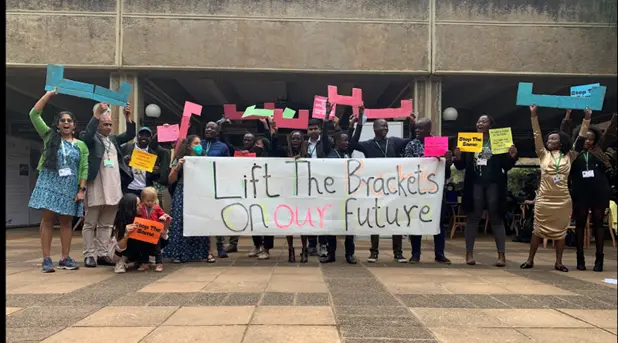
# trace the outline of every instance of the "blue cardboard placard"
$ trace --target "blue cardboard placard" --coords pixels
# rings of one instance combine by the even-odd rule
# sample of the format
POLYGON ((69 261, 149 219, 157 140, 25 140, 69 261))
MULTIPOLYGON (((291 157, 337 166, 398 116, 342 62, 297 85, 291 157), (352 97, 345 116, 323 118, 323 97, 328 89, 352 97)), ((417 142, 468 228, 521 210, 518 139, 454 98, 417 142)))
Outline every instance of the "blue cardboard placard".
POLYGON ((64 67, 59 65, 53 65, 51 64, 47 66, 47 73, 46 78, 45 91, 50 91, 57 87, 63 79, 64 67))
POLYGON ((590 97, 557 96, 553 95, 532 94, 533 83, 528 83, 520 82, 518 87, 516 105, 521 106, 526 106, 535 105, 539 107, 544 107, 564 109, 575 109, 584 110, 587 106, 590 110, 597 111, 602 110, 606 90, 606 86, 592 87, 590 97))
POLYGON ((584 85, 578 86, 574 86, 570 88, 570 95, 574 97, 590 97, 592 88, 599 87, 601 86, 599 82, 594 84, 584 85))
POLYGON ((102 102, 106 102, 113 105, 126 106, 129 98, 131 89, 131 85, 126 82, 121 82, 120 88, 118 92, 110 90, 106 88, 97 85, 94 89, 93 99, 102 102))

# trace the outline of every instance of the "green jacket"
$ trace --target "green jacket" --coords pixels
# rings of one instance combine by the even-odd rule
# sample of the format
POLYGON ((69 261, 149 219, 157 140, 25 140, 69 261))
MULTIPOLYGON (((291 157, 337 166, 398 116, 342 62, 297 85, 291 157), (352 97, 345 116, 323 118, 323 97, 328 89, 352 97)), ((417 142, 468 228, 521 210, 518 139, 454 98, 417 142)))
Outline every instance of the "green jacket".
MULTIPOLYGON (((30 119, 35 129, 44 142, 44 151, 47 147, 50 138, 51 128, 47 126, 43 119, 41 117, 42 112, 32 109, 29 114, 30 119)), ((81 180, 87 180, 88 176, 88 160, 89 152, 88 148, 84 142, 75 138, 80 154, 80 160, 78 170, 78 185, 81 180)), ((40 173, 44 168, 45 152, 43 152, 39 161, 37 169, 40 173)))

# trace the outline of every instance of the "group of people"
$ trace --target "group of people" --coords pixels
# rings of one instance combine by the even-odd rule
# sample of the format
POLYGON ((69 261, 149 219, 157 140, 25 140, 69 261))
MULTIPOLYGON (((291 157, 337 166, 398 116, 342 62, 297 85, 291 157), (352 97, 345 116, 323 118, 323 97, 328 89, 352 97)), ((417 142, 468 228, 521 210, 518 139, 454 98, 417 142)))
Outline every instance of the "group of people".
MULTIPOLYGON (((300 158, 350 158, 354 150, 361 152, 368 158, 424 158, 424 139, 431 135, 432 120, 409 115, 411 138, 388 137, 388 121, 381 119, 373 121, 374 138, 360 142, 364 113, 350 117, 347 132, 340 129, 338 115, 332 120, 310 119, 306 134, 297 129, 287 134, 286 144, 279 144, 278 128, 272 119, 260 119, 265 134, 257 136, 249 131, 243 136, 242 147, 237 149, 227 142, 225 132, 228 121, 207 122, 202 139, 197 135, 189 135, 172 149, 165 149, 156 142, 156 135, 147 127, 139 129, 135 143, 131 143, 136 133, 131 106, 124 107, 127 132, 112 136, 112 121, 107 104, 98 104, 85 131, 76 137, 75 116, 68 112, 59 112, 50 129, 41 118, 42 109, 56 91, 49 91, 39 100, 30 113, 31 121, 46 145, 38 167, 40 173, 29 207, 43 210, 41 229, 44 273, 55 270, 50 255, 52 231, 56 215, 60 217, 62 257, 56 268, 77 269, 78 265, 69 255, 72 219, 86 209, 83 229, 85 266, 114 265, 116 273, 126 272, 128 262, 135 262, 140 270, 148 270, 149 258, 154 255, 157 271, 163 271, 163 257, 179 263, 195 261, 217 262, 211 251, 211 237, 184 237, 183 228, 184 179, 183 167, 186 156, 232 157, 237 156, 300 158), (146 243, 129 238, 136 216, 167 223, 158 245, 146 243), (157 160, 151 173, 128 167, 134 149, 156 154, 157 160), (172 197, 171 214, 167 214, 158 206, 157 191, 152 185, 167 186, 172 197), (331 126, 335 133, 330 137, 331 126)), ((552 132, 543 140, 538 123, 536 107, 531 106, 534 140, 541 167, 541 182, 534 211, 534 231, 529 258, 520 268, 533 268, 535 251, 544 238, 556 242, 556 270, 569 271, 562 263, 562 253, 571 211, 575 213, 578 242, 578 269, 585 269, 583 254, 583 228, 590 210, 598 245, 594 271, 603 270, 603 238, 602 215, 609 202, 609 187, 605 174, 609 166, 602 153, 612 139, 607 130, 603 136, 590 122, 591 111, 586 110, 586 117, 573 144, 565 132, 552 132), (571 207, 571 194, 575 205, 571 207)), ((477 153, 462 152, 457 148, 445 154, 447 179, 452 165, 465 172, 462 206, 468 215, 465 234, 467 264, 475 265, 474 248, 478 223, 485 210, 494 235, 497 252, 496 267, 506 266, 506 230, 504 222, 508 172, 518 160, 516 147, 512 145, 506 154, 492 154, 489 131, 494 125, 493 118, 484 114, 477 119, 476 130, 483 134, 483 149, 477 153)), ((308 262, 309 256, 318 256, 321 263, 336 261, 337 240, 335 236, 301 236, 300 263, 308 262)), ((395 234, 392 238, 393 257, 399 263, 419 263, 421 253, 421 236, 410 236, 412 257, 408 260, 403 255, 403 236, 395 234)), ((435 262, 451 264, 444 251, 448 211, 443 207, 439 234, 434 236, 435 262)), ((274 236, 253 236, 254 247, 247 255, 262 260, 269 259, 274 243, 274 236)), ((223 258, 238 251, 238 237, 216 237, 216 257, 223 258)), ((345 262, 356 265, 354 236, 345 236, 345 262)), ((379 256, 379 235, 372 235, 369 263, 375 263, 379 256)), ((287 236, 288 262, 296 263, 296 254, 293 236, 287 236)), ((570 111, 562 126, 565 131, 570 123, 570 111)), ((611 119, 615 129, 616 115, 611 119)), ((332 112, 328 103, 326 113, 332 112)))

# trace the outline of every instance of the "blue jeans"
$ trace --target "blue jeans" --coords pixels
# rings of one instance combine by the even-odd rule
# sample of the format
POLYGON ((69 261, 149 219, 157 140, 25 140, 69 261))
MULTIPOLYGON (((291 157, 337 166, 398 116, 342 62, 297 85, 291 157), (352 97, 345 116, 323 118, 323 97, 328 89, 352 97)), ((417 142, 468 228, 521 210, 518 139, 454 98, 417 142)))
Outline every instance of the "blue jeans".
MULTIPOLYGON (((434 236, 434 247, 435 257, 444 257, 445 241, 445 226, 440 224, 440 233, 434 236)), ((420 257, 421 253, 421 242, 422 236, 410 236, 410 238, 412 249, 412 257, 420 257)))
MULTIPOLYGON (((221 250, 224 248, 225 238, 224 236, 216 236, 216 245, 217 251, 221 250)), ((206 237, 207 243, 207 250, 210 251, 211 245, 211 239, 210 237, 206 237)))

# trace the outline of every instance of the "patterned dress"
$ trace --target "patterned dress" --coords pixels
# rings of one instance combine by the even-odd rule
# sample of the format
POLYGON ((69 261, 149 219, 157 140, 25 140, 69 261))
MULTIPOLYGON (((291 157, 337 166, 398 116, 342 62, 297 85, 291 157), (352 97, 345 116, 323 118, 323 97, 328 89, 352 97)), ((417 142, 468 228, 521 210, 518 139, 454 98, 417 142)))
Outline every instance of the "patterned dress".
POLYGON ((182 262, 199 261, 203 259, 207 259, 209 254, 209 246, 210 244, 209 237, 184 237, 183 232, 184 185, 181 171, 179 171, 179 181, 177 182, 172 201, 171 216, 173 219, 169 229, 169 238, 167 247, 163 251, 163 257, 182 262))
POLYGON ((74 199, 79 189, 78 182, 78 168, 80 160, 80 151, 77 146, 77 144, 61 140, 61 146, 58 150, 58 170, 51 170, 47 168, 43 168, 37 180, 36 185, 29 201, 29 207, 35 209, 46 209, 61 215, 81 217, 83 214, 83 201, 75 202, 74 199), (60 176, 59 170, 69 168, 71 172, 69 176, 60 176))

